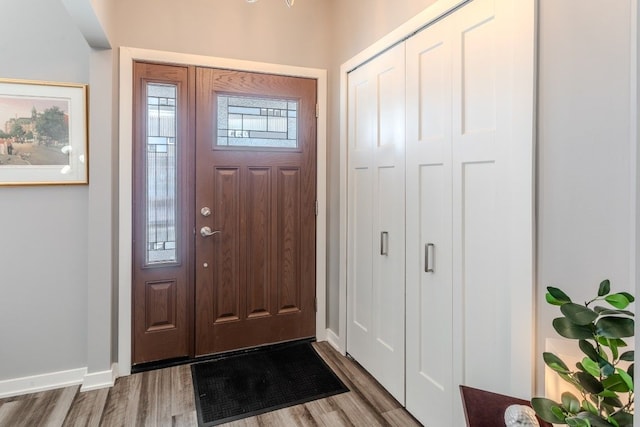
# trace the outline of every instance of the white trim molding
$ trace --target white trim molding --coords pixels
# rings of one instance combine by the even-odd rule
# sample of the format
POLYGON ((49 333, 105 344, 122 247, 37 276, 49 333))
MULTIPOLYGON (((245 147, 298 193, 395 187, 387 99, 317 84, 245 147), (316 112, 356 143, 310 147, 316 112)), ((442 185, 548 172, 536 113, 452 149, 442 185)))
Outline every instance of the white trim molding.
POLYGON ((326 333, 327 341, 330 345, 340 353, 344 356, 346 354, 346 350, 343 346, 342 348, 341 345, 340 339, 331 329, 327 329, 326 333))
POLYGON ((82 384, 87 372, 87 367, 36 375, 0 381, 0 398, 27 394, 66 387, 82 384))
POLYGON ((309 68, 179 53, 125 47, 121 47, 120 52, 119 181, 119 264, 118 279, 119 283, 118 318, 118 375, 129 375, 131 371, 131 332, 132 252, 130 243, 132 238, 132 148, 133 64, 135 60, 230 69, 310 78, 317 79, 317 98, 319 115, 317 120, 317 198, 319 207, 316 225, 316 288, 317 302, 316 325, 316 340, 321 341, 326 340, 326 234, 327 230, 326 173, 327 105, 327 71, 323 69, 309 68))
POLYGON ((112 364, 111 369, 99 372, 91 373, 86 373, 84 376, 82 386, 80 390, 82 392, 100 389, 103 388, 112 387, 114 384, 117 377, 117 364, 112 364))

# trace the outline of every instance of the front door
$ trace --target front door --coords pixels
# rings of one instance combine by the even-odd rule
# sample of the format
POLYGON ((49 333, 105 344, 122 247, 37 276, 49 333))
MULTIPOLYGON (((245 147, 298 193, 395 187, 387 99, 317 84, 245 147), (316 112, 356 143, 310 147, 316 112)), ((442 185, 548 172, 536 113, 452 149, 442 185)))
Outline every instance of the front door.
POLYGON ((197 89, 196 162, 196 255, 195 259, 196 309, 196 355, 200 355, 282 341, 315 336, 315 268, 316 132, 315 125, 316 85, 314 80, 216 69, 200 68, 196 74, 197 89))
MULTIPOLYGON (((177 269, 187 266, 180 280, 146 278, 149 268, 138 269, 134 277, 134 363, 183 356, 196 356, 315 336, 315 320, 316 80, 310 79, 206 68, 187 67, 185 81, 176 88, 185 99, 169 102, 178 105, 174 129, 184 138, 177 143, 178 170, 165 175, 175 178, 179 197, 174 210, 178 217, 175 240, 186 239, 183 258, 174 260, 177 269), (170 345, 162 345, 162 335, 178 329, 185 329, 180 342, 189 341, 173 354, 170 345), (177 314, 179 322, 169 321, 169 312, 177 314), (153 342, 154 351, 145 351, 148 342, 153 342), (188 111, 180 115, 180 105, 188 111)), ((136 123, 142 141, 148 146, 158 142, 144 132, 153 130, 149 123, 136 123)), ((139 182, 134 189, 134 201, 145 200, 149 185, 139 182)), ((137 237, 148 235, 148 226, 141 218, 137 237)), ((152 83, 162 89, 175 83, 156 79, 152 83)), ((149 207, 139 206, 140 217, 151 216, 149 207)), ((146 68, 165 67, 181 70, 185 67, 146 64, 146 68)), ((155 268, 165 270, 168 277, 176 274, 168 268, 155 268)), ((145 175, 158 176, 158 171, 147 171, 145 175)), ((144 162, 136 162, 135 168, 145 168, 144 162)), ((138 90, 146 91, 143 78, 138 90)), ((152 110, 148 105, 139 111, 152 110)))

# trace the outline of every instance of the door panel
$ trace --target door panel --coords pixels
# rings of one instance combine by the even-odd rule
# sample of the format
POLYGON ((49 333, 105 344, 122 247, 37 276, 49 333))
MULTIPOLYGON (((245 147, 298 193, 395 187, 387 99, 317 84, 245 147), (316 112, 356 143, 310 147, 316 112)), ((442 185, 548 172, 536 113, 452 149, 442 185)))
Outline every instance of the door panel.
MULTIPOLYGON (((508 147, 510 120, 500 119, 509 115, 510 106, 506 101, 512 92, 510 79, 498 73, 508 73, 510 66, 509 55, 500 55, 497 50, 499 24, 495 0, 475 0, 457 13, 453 28, 453 74, 452 95, 458 102, 454 103, 452 122, 453 273, 454 300, 461 301, 461 314, 454 317, 454 355, 457 367, 454 378, 456 383, 512 395, 511 381, 513 372, 504 372, 512 357, 510 337, 511 311, 507 296, 512 292, 508 277, 513 261, 507 249, 508 224, 511 216, 510 209, 506 203, 509 183, 515 176, 509 174, 508 152, 513 148, 508 147), (502 337, 488 352, 485 342, 481 344, 480 335, 502 337)), ((530 187, 525 186, 518 191, 531 192, 530 187)), ((461 411, 455 413, 461 421, 461 411)))
POLYGON ((269 262, 268 255, 271 251, 270 246, 271 239, 269 233, 272 228, 272 215, 270 207, 272 196, 271 187, 272 177, 271 168, 249 168, 248 193, 249 207, 247 245, 248 257, 254 261, 248 265, 248 272, 247 317, 253 318, 268 316, 271 311, 270 290, 268 285, 271 280, 272 267, 269 262))
POLYGON ((399 402, 404 402, 404 249, 404 112, 405 104, 404 45, 398 45, 370 62, 349 73, 348 90, 349 131, 348 140, 348 259, 347 284, 348 288, 347 351, 385 387, 399 402))
POLYGON ((218 260, 226 268, 215 269, 212 273, 212 279, 215 285, 212 289, 213 313, 213 321, 219 323, 240 319, 240 296, 238 291, 240 272, 239 256, 240 252, 240 210, 236 195, 239 190, 240 173, 239 169, 221 168, 214 168, 212 187, 216 189, 214 193, 213 214, 217 218, 215 230, 225 229, 224 235, 210 237, 216 239, 213 248, 213 257, 218 260))
POLYGON ((258 345, 315 336, 315 221, 316 133, 315 124, 316 80, 203 68, 196 70, 196 100, 198 115, 196 130, 196 211, 209 206, 212 212, 210 216, 196 216, 196 356, 258 345), (209 227, 216 234, 206 237, 200 235, 201 227, 209 227), (253 100, 257 98, 267 106, 256 107, 253 100))
POLYGON ((302 203, 300 192, 301 188, 300 184, 301 174, 299 169, 287 168, 280 168, 278 175, 278 193, 282 195, 278 200, 278 226, 277 240, 278 244, 276 253, 277 257, 276 267, 278 274, 277 278, 278 314, 299 312, 301 308, 301 290, 299 286, 302 280, 300 271, 301 263, 300 255, 302 251, 302 243, 300 239, 301 218, 300 211, 302 203))
POLYGON ((136 131, 134 138, 134 213, 132 300, 133 306, 133 330, 132 363, 140 363, 189 356, 191 348, 191 319, 187 304, 191 296, 191 255, 189 233, 191 226, 191 192, 188 186, 191 154, 187 121, 189 105, 188 86, 189 67, 134 63, 134 123, 136 131))
POLYGON ((442 20, 407 40, 407 409, 426 425, 465 425, 457 385, 464 384, 505 394, 527 396, 531 394, 530 347, 532 274, 518 275, 519 271, 532 273, 532 154, 533 80, 530 73, 533 68, 533 44, 521 27, 533 31, 533 2, 515 7, 510 0, 474 0, 442 20), (487 348, 486 336, 501 338, 487 348))
POLYGON ((451 152, 452 118, 451 74, 452 70, 450 25, 445 18, 407 41, 407 88, 407 262, 407 409, 425 424, 436 426, 458 425, 452 419, 457 388, 453 381, 453 326, 454 308, 452 274, 452 197, 452 157, 451 152))

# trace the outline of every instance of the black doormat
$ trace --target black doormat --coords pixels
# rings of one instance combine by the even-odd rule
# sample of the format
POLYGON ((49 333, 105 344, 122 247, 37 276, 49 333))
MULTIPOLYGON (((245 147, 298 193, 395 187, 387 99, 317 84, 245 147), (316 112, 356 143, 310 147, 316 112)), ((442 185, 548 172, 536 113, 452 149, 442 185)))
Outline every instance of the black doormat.
POLYGON ((198 417, 199 426, 212 426, 314 400, 349 391, 314 350, 309 342, 303 342, 276 346, 191 365, 198 417))

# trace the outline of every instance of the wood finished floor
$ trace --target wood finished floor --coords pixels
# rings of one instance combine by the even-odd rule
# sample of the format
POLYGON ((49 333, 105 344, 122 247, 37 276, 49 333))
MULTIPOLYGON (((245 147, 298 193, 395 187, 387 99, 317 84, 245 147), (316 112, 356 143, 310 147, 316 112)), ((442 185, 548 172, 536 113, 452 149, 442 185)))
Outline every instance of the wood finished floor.
MULTIPOLYGON (((141 373, 119 378, 113 388, 79 393, 79 386, 13 397, 0 400, 0 426, 22 427, 53 426, 198 426, 189 364, 175 367, 141 373)), ((327 343, 313 344, 318 352, 350 390, 349 392, 222 425, 229 427, 280 426, 420 426, 418 422, 414 419, 367 373, 355 363, 339 354, 327 343)))

